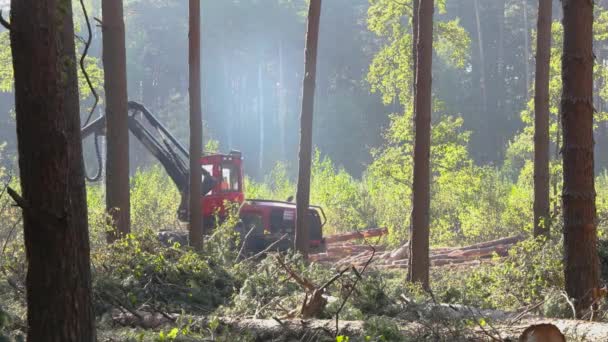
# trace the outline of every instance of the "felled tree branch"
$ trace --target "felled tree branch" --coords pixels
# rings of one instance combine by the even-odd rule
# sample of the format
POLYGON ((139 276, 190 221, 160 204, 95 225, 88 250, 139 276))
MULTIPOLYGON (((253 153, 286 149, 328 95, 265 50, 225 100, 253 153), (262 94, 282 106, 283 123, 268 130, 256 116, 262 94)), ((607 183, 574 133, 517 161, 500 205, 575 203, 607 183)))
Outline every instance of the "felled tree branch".
POLYGON ((60 216, 50 212, 46 210, 42 210, 33 207, 22 197, 13 189, 9 186, 7 188, 7 192, 16 204, 16 205, 22 209, 23 215, 28 217, 34 220, 42 222, 46 222, 51 225, 56 226, 61 226, 64 224, 65 216, 60 216))
POLYGON ((248 261, 256 259, 269 251, 279 243, 285 239, 289 235, 285 234, 282 236, 277 240, 271 244, 263 250, 256 254, 244 260, 244 261, 248 261))
POLYGON ((339 332, 339 315, 349 298, 352 294, 356 287, 358 283, 362 278, 362 274, 366 271, 368 267, 372 262, 376 252, 376 249, 370 245, 372 249, 372 253, 364 266, 360 272, 358 272, 355 266, 352 266, 352 269, 356 276, 356 280, 345 297, 335 316, 335 336, 337 336, 339 332))
POLYGON ((299 275, 288 266, 282 258, 281 256, 277 256, 276 259, 279 264, 288 274, 295 281, 307 290, 312 292, 313 291, 317 288, 312 282, 305 278, 299 275))
POLYGON ((5 28, 10 31, 11 30, 11 26, 9 22, 4 19, 1 8, 0 10, 0 24, 5 28))
POLYGON ((249 231, 248 231, 244 237, 243 241, 239 250, 239 252, 234 261, 236 264, 241 257, 245 249, 246 245, 247 242, 250 235, 256 227, 254 226, 256 225, 252 225, 252 226, 249 231))

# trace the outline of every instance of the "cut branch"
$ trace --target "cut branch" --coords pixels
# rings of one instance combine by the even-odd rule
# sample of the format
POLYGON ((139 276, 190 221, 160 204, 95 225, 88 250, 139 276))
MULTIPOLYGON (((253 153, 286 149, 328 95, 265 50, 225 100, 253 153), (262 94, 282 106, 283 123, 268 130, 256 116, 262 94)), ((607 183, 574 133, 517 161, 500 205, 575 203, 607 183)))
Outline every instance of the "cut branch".
POLYGON ((263 250, 256 254, 244 260, 245 261, 255 260, 257 258, 261 256, 269 251, 275 246, 282 241, 287 237, 287 234, 284 234, 283 236, 271 244, 263 250))
POLYGON ((9 22, 4 19, 1 8, 0 10, 0 24, 8 30, 10 31, 11 30, 11 26, 9 22))
POLYGON ((42 222, 47 221, 52 226, 62 225, 65 218, 64 216, 57 215, 52 213, 45 210, 41 210, 31 207, 27 201, 22 197, 13 189, 9 186, 7 188, 7 192, 14 201, 18 207, 22 209, 24 216, 30 217, 31 219, 42 222))

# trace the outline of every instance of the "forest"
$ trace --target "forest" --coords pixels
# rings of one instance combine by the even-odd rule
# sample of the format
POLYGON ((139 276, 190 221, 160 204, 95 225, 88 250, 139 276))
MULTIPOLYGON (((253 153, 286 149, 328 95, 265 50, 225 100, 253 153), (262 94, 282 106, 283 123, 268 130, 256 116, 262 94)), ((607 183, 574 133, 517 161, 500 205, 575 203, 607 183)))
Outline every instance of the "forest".
POLYGON ((608 341, 608 0, 0 0, 0 342, 80 341, 608 341))

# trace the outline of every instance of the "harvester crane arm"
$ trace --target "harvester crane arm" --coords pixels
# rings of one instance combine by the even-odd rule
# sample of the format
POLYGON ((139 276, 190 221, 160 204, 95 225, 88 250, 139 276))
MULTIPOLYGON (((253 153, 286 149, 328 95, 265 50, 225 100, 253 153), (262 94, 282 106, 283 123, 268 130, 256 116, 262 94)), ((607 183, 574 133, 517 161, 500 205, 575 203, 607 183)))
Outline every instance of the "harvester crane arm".
MULTIPOLYGON (((131 132, 154 157, 159 161, 178 189, 181 196, 181 201, 179 209, 181 218, 188 215, 183 213, 187 210, 189 175, 189 169, 188 165, 189 153, 183 146, 150 111, 146 107, 139 103, 130 101, 128 104, 129 115, 128 116, 128 127, 131 132)), ((81 131, 81 138, 84 139, 93 133, 96 136, 106 135, 106 129, 105 116, 101 116, 84 127, 81 131)), ((202 168, 204 179, 201 187, 202 195, 209 193, 218 182, 210 175, 208 171, 202 168)))

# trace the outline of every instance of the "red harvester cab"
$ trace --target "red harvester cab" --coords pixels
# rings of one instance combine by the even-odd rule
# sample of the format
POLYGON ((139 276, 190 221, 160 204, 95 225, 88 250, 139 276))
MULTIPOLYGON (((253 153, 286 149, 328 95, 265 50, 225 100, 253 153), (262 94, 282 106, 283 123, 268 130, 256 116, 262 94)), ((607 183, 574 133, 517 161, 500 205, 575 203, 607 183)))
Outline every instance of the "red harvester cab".
MULTIPOLYGON (((201 167, 211 175, 216 182, 215 186, 205 195, 201 198, 202 214, 204 218, 211 217, 217 213, 220 217, 225 215, 225 210, 224 205, 225 201, 242 204, 244 200, 243 177, 242 157, 240 152, 236 151, 232 151, 228 154, 219 154, 205 155, 200 159, 201 167)), ((203 174, 201 183, 205 184, 205 175, 203 174)))
MULTIPOLYGON (((255 199, 244 199, 242 156, 239 151, 232 151, 228 154, 215 154, 203 156, 200 160, 203 171, 202 181, 203 187, 203 192, 211 188, 201 199, 202 213, 206 219, 206 223, 212 224, 214 220, 214 215, 219 214, 220 218, 225 216, 225 202, 240 204, 239 216, 241 222, 237 228, 243 237, 250 231, 246 249, 250 251, 260 250, 285 236, 276 247, 281 250, 285 250, 293 246, 293 240, 295 233, 295 218, 296 204, 291 202, 255 199), (211 177, 212 181, 204 179, 206 174, 211 177)), ((311 250, 320 250, 324 248, 322 229, 326 221, 325 215, 321 207, 311 205, 307 217, 311 250)))

